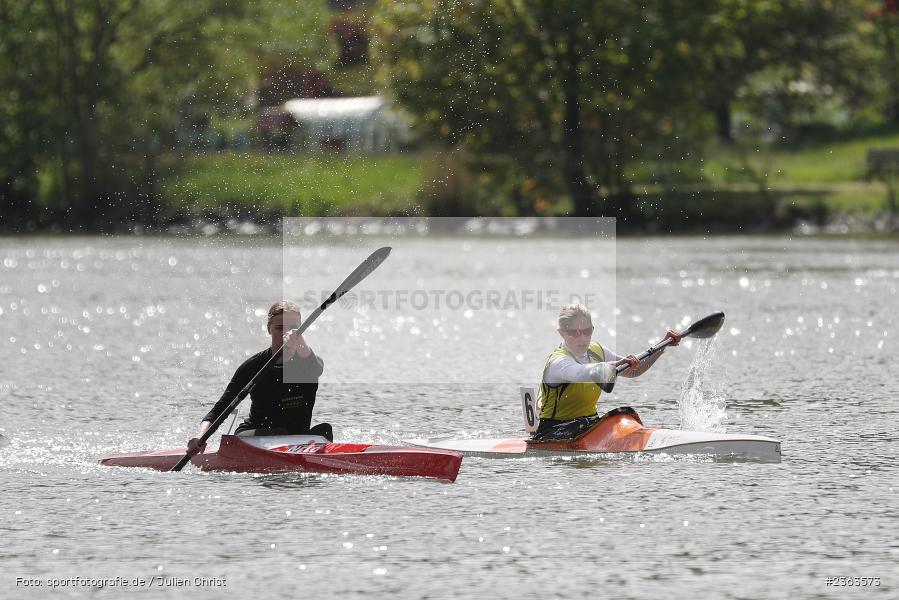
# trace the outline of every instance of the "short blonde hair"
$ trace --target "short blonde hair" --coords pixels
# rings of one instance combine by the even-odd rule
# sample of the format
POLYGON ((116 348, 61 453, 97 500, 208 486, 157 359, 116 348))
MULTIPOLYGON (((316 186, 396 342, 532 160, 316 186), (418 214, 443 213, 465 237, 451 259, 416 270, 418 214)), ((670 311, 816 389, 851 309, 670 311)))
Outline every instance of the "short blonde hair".
POLYGON ((283 301, 283 300, 274 303, 268 311, 267 321, 267 325, 271 324, 271 321, 277 316, 287 312, 292 312, 300 315, 300 308, 296 303, 289 301, 283 301))
POLYGON ((558 317, 558 327, 561 329, 568 329, 572 321, 579 317, 583 317, 592 323, 592 317, 585 305, 578 303, 573 303, 562 307, 558 317))

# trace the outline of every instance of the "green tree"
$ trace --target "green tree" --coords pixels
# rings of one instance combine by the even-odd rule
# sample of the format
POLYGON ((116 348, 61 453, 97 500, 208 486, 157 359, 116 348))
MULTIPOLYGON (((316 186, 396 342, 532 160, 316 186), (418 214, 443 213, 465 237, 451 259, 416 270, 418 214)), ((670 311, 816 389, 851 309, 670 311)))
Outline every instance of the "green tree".
POLYGON ((868 13, 868 19, 873 25, 866 38, 873 41, 872 46, 877 50, 871 62, 884 74, 879 92, 885 118, 894 126, 899 126, 899 0, 882 0, 876 4, 876 8, 868 13))
POLYGON ((254 88, 260 57, 288 56, 322 65, 333 64, 333 47, 327 40, 327 9, 323 0, 287 2, 268 0, 252 3, 212 0, 38 0, 31 2, 0 0, 0 84, 5 99, 1 162, 11 164, 0 169, 0 208, 23 205, 23 200, 33 198, 40 183, 43 194, 57 199, 57 220, 61 210, 68 226, 103 227, 124 219, 153 220, 155 212, 155 159, 178 125, 214 114, 240 111, 245 97, 254 88))
POLYGON ((45 101, 48 85, 38 75, 53 56, 50 46, 33 34, 44 17, 40 8, 9 0, 0 0, 0 228, 6 223, 36 224, 37 211, 33 202, 37 189, 37 182, 34 174, 40 157, 34 149, 43 147, 57 117, 53 104, 45 101))
POLYGON ((607 0, 574 0, 563 4, 533 0, 429 0, 419 3, 382 2, 376 22, 376 51, 396 99, 416 116, 422 129, 447 143, 482 156, 508 156, 521 171, 549 186, 560 185, 567 191, 577 215, 609 214, 616 200, 629 195, 626 167, 643 157, 660 152, 674 152, 702 121, 693 92, 698 83, 691 68, 690 42, 699 14, 692 10, 693 2, 678 0, 651 5, 607 0))
POLYGON ((859 66, 866 61, 865 44, 861 35, 865 0, 704 0, 695 7, 706 16, 697 22, 693 37, 697 52, 695 68, 704 74, 704 84, 697 89, 699 100, 714 115, 719 138, 732 140, 732 114, 736 103, 751 108, 777 103, 780 119, 790 119, 790 113, 808 112, 832 97, 840 96, 850 109, 868 96, 869 83, 859 66))

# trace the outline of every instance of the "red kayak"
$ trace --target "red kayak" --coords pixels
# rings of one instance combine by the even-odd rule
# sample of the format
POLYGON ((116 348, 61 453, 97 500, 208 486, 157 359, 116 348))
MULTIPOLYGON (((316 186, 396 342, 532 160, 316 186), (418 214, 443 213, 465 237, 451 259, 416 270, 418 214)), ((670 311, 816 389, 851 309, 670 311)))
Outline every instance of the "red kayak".
MULTIPOLYGON (((222 435, 218 451, 193 456, 190 461, 202 470, 258 473, 295 472, 430 477, 455 481, 461 465, 462 453, 448 450, 331 442, 321 436, 248 436, 222 435)), ((138 467, 167 471, 185 454, 185 449, 178 449, 140 452, 104 457, 98 462, 106 466, 138 467)))

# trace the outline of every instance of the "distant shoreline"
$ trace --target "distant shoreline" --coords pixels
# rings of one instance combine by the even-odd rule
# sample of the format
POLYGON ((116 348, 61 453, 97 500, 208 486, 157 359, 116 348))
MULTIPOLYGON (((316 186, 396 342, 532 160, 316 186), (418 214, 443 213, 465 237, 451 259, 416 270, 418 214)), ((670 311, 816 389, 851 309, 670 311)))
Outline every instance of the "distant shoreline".
MULTIPOLYGON (((778 235, 883 237, 899 239, 899 231, 890 231, 890 215, 886 212, 852 214, 843 213, 833 214, 797 209, 772 215, 761 213, 757 219, 730 220, 723 214, 703 215, 699 213, 681 212, 678 219, 651 218, 641 213, 617 217, 616 236, 630 236, 685 235, 690 236, 715 235, 778 235)), ((166 236, 203 238, 219 236, 228 237, 261 237, 281 235, 281 218, 251 219, 248 215, 232 216, 223 215, 219 217, 189 217, 174 219, 167 223, 123 223, 114 228, 103 230, 86 227, 66 229, 59 225, 51 225, 14 230, 0 226, 0 237, 82 236, 102 235, 121 236, 166 236)), ((341 219, 369 218, 376 220, 385 218, 450 219, 526 219, 542 217, 503 217, 491 215, 478 215, 451 217, 430 217, 421 215, 400 213, 388 215, 345 214, 341 215, 285 215, 284 218, 341 219)), ((566 219, 569 215, 558 215, 554 218, 566 219)))
MULTIPOLYGON (((564 187, 545 188, 521 172, 501 181, 451 152, 432 150, 377 154, 214 151, 164 154, 157 165, 154 196, 127 196, 102 205, 66 206, 52 197, 31 199, 29 204, 11 204, 0 219, 0 233, 128 233, 133 231, 206 234, 274 232, 281 217, 479 216, 570 216, 573 206, 564 187)), ((773 146, 747 160, 734 146, 724 146, 692 166, 679 161, 646 163, 626 177, 630 191, 602 201, 604 215, 618 217, 621 234, 781 232, 859 234, 885 232, 899 219, 888 212, 886 185, 867 174, 866 157, 870 148, 899 147, 899 133, 892 131, 873 135, 773 146)))

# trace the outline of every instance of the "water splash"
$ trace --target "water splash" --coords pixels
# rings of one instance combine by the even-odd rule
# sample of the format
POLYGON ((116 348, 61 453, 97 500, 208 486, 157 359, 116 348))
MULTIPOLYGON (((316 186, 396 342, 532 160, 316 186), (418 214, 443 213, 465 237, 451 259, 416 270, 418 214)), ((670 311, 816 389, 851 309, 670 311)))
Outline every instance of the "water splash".
POLYGON ((722 433, 726 432, 726 398, 723 391, 710 375, 714 370, 710 368, 715 361, 716 354, 715 349, 717 337, 698 341, 696 355, 689 368, 687 376, 683 384, 678 402, 682 430, 722 433))

